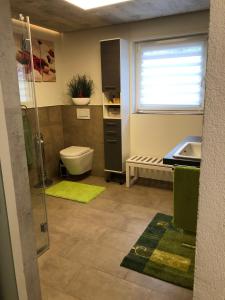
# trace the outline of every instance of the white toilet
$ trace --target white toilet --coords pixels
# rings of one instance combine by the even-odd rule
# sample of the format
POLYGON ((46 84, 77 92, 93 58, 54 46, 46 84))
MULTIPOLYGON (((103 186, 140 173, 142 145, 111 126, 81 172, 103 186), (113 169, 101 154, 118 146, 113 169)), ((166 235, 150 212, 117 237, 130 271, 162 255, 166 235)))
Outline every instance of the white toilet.
POLYGON ((88 147, 85 147, 71 146, 60 151, 60 156, 63 163, 70 175, 80 175, 85 173, 91 170, 92 168, 93 154, 94 150, 88 147))

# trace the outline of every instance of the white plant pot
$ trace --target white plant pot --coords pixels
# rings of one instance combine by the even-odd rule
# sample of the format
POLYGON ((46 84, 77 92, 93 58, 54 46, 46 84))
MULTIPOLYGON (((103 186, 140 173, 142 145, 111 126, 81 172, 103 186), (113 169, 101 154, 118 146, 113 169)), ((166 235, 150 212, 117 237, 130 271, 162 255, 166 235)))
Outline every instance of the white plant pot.
POLYGON ((73 103, 76 105, 88 105, 90 102, 90 98, 72 98, 73 103))

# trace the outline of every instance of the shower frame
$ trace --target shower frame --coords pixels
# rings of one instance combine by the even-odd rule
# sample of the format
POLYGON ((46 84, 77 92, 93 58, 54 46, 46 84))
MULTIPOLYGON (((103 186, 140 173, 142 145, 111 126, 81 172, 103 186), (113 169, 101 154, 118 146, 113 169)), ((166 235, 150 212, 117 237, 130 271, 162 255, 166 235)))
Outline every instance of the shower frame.
POLYGON ((47 214, 47 209, 45 195, 45 182, 44 163, 42 155, 41 141, 41 137, 39 117, 38 109, 36 92, 35 87, 35 81, 34 66, 33 57, 32 38, 30 22, 29 16, 24 17, 21 13, 19 16, 19 18, 22 23, 22 30, 24 35, 26 35, 25 41, 29 46, 30 60, 30 64, 31 70, 29 79, 26 76, 26 83, 28 86, 27 90, 29 94, 29 107, 27 104, 21 103, 21 108, 24 108, 26 112, 31 108, 35 112, 33 116, 35 120, 35 129, 33 135, 33 144, 35 140, 34 135, 39 142, 35 146, 39 153, 35 153, 36 164, 39 163, 39 167, 35 171, 40 173, 36 177, 41 178, 42 188, 36 188, 35 193, 34 190, 35 188, 33 183, 30 178, 30 173, 29 176, 31 193, 31 197, 34 225, 36 229, 35 232, 36 236, 37 254, 38 256, 44 253, 49 247, 48 221, 47 214), (36 216, 42 214, 40 224, 36 224, 40 221, 37 221, 38 217, 36 216), (38 240, 45 240, 40 246, 38 240), (35 206, 39 207, 39 211, 35 210, 35 206), (39 229, 37 232, 37 227, 39 229), (42 238, 38 237, 42 236, 42 238), (39 203, 36 202, 39 201, 39 203))

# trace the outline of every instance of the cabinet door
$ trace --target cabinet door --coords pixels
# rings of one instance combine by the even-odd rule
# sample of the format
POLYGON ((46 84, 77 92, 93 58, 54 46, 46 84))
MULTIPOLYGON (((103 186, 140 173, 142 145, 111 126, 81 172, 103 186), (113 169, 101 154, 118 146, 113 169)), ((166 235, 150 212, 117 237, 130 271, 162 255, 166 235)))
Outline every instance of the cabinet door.
POLYGON ((101 59, 102 81, 102 86, 103 92, 112 92, 119 93, 120 91, 120 40, 118 39, 116 40, 102 41, 101 44, 101 59))
POLYGON ((121 140, 121 120, 105 119, 104 122, 104 138, 115 138, 121 140))
POLYGON ((116 138, 111 138, 107 137, 105 140, 104 146, 105 152, 105 168, 106 170, 117 171, 122 171, 122 153, 121 140, 116 138))
POLYGON ((105 163, 105 169, 115 171, 122 171, 122 154, 121 133, 121 121, 119 120, 104 120, 104 143, 105 163))

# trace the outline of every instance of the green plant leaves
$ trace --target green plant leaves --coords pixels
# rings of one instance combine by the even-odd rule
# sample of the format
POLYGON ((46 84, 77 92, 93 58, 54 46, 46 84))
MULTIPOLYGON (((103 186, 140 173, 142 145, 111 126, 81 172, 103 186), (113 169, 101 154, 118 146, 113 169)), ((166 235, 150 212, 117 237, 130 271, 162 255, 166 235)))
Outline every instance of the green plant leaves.
POLYGON ((90 98, 93 93, 94 89, 94 85, 93 80, 89 79, 85 74, 83 75, 76 74, 78 75, 74 76, 73 77, 67 84, 68 88, 68 91, 69 95, 73 98, 90 98))

